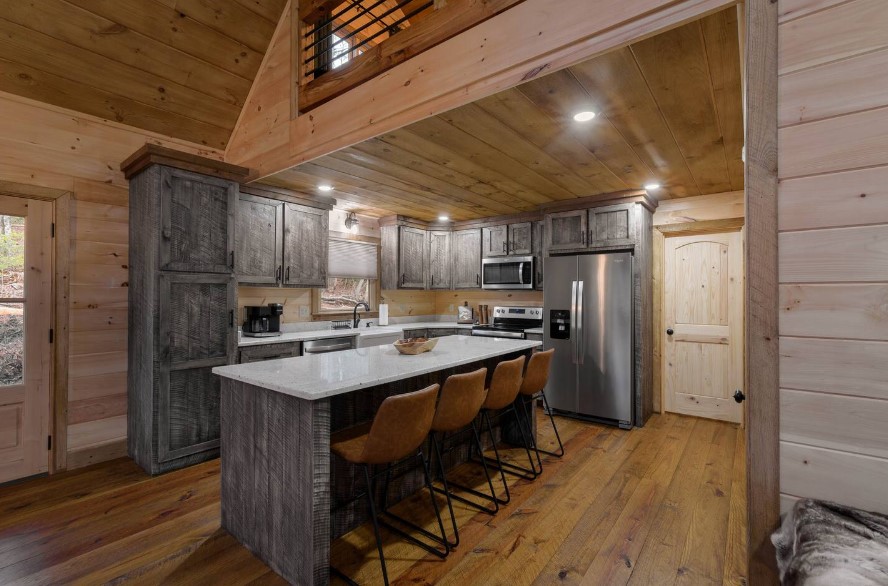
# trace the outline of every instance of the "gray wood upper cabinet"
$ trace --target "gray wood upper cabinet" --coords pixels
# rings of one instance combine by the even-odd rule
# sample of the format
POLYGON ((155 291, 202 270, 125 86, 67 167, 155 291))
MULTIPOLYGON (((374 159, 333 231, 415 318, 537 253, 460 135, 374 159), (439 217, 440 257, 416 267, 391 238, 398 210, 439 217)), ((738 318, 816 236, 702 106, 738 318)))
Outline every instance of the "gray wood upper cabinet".
POLYGON ((550 252, 583 248, 587 245, 587 210, 583 209, 547 214, 545 230, 547 240, 545 248, 550 252))
POLYGON ((508 225, 495 226, 482 228, 482 241, 483 245, 482 252, 484 258, 492 257, 505 256, 509 255, 508 248, 508 225))
POLYGON ((482 253, 485 258, 504 256, 529 255, 532 253, 532 222, 523 222, 506 225, 501 225, 482 228, 482 238, 483 246, 482 253))
POLYGON ((429 289, 451 289, 452 285, 451 231, 437 231, 433 230, 428 232, 429 247, 428 258, 429 289))
POLYGON ((533 228, 531 222, 522 222, 508 225, 508 254, 517 256, 522 255, 528 255, 532 254, 533 228))
POLYGON ((453 289, 466 289, 481 288, 481 229, 455 230, 452 234, 451 246, 452 252, 453 289))
POLYGON ((399 231, 399 288, 410 289, 426 289, 427 247, 427 231, 405 226, 400 226, 399 231))
POLYGON ((160 266, 161 270, 192 272, 232 273, 234 269, 235 224, 234 220, 238 194, 238 187, 236 183, 166 166, 158 166, 160 175, 160 266))
POLYGON ((327 210, 285 202, 284 206, 283 219, 283 285, 298 287, 326 287, 329 239, 328 226, 329 218, 327 210))
POLYGON ((630 245, 635 242, 633 221, 636 204, 629 203, 598 207, 589 209, 589 228, 590 234, 589 241, 591 247, 630 245))
POLYGON ((543 290, 543 283, 544 245, 543 247, 544 221, 533 221, 533 239, 532 254, 535 258, 535 273, 534 278, 535 288, 539 290, 543 290))
POLYGON ((280 284, 283 270, 283 227, 284 203, 277 200, 241 193, 238 200, 236 239, 235 270, 239 284, 262 286, 276 286, 280 284))

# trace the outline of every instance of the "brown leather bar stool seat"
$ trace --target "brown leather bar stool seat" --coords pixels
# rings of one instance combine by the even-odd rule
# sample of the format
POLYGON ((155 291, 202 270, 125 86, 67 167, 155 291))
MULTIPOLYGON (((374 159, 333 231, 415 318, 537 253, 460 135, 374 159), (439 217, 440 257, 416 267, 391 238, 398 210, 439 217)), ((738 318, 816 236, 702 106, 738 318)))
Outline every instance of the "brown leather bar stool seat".
POLYGON ((450 547, 456 547, 459 543, 459 533, 451 500, 456 499, 487 513, 494 514, 498 511, 493 485, 486 462, 482 458, 481 462, 490 493, 482 493, 473 488, 456 484, 452 484, 461 490, 492 501, 495 506, 491 509, 459 495, 452 493, 446 475, 446 471, 443 454, 451 452, 456 445, 447 450, 447 441, 454 439, 471 429, 473 440, 473 445, 481 454, 483 450, 478 432, 474 424, 486 396, 485 386, 487 369, 483 368, 469 373, 452 375, 447 378, 441 390, 430 436, 439 467, 439 477, 443 485, 443 489, 435 487, 436 491, 446 496, 454 534, 454 540, 449 542, 450 547))
POLYGON ((511 497, 505 476, 507 472, 529 480, 535 479, 537 474, 531 453, 531 432, 525 426, 522 415, 514 406, 523 380, 524 356, 520 356, 512 360, 502 361, 495 368, 481 412, 482 421, 486 426, 495 456, 495 458, 488 458, 481 454, 481 458, 498 469, 505 494, 505 498, 494 497, 499 504, 507 504, 511 497), (496 444, 491 419, 498 419, 512 414, 530 464, 530 469, 525 469, 503 461, 496 444))
MULTIPOLYGON (((361 466, 365 483, 367 499, 385 584, 389 584, 380 531, 380 523, 429 552, 442 558, 450 553, 441 515, 437 505, 430 476, 428 462, 423 454, 422 446, 431 429, 439 389, 439 385, 435 384, 419 391, 387 397, 382 403, 372 422, 333 433, 330 439, 330 451, 349 463, 361 466), (425 485, 428 489, 440 532, 440 537, 415 525, 410 525, 430 539, 444 546, 443 552, 380 518, 383 513, 400 521, 399 517, 387 512, 386 503, 378 514, 374 497, 375 491, 375 479, 382 474, 389 474, 393 466, 408 459, 417 458, 422 462, 425 485), (374 473, 371 467, 383 465, 384 469, 374 473)), ((350 583, 355 583, 331 566, 332 571, 350 583)), ((388 493, 388 481, 384 492, 388 493)), ((387 502, 387 493, 383 498, 387 502)))
POLYGON ((534 398, 539 397, 543 398, 544 410, 548 415, 560 449, 556 452, 539 449, 536 440, 533 441, 533 448, 536 453, 539 470, 542 471, 542 464, 539 454, 542 453, 560 458, 564 455, 564 447, 545 394, 545 387, 548 381, 551 363, 555 349, 535 352, 528 362, 519 394, 525 399, 522 403, 525 409, 529 421, 534 415, 534 398))

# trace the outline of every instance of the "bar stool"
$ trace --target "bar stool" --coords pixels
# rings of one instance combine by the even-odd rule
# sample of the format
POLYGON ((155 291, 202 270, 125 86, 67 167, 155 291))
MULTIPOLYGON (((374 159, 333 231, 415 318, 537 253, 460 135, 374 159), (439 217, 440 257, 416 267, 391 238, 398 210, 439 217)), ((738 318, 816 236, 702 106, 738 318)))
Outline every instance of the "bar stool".
POLYGON ((549 416, 559 447, 559 451, 555 452, 539 449, 536 441, 533 437, 533 444, 540 470, 542 472, 542 464, 539 454, 542 453, 560 458, 564 455, 564 447, 545 394, 545 388, 547 384, 554 348, 544 351, 535 352, 528 362, 523 381, 520 390, 522 397, 526 399, 523 404, 529 420, 534 416, 533 409, 533 400, 538 396, 542 397, 545 411, 549 416))
MULTIPOLYGON (((445 530, 432 487, 428 463, 423 454, 422 445, 430 431, 435 412, 436 401, 440 385, 434 384, 422 390, 388 397, 383 401, 372 422, 334 433, 330 439, 330 451, 346 461, 362 467, 368 504, 385 584, 389 584, 380 531, 380 523, 406 539, 440 558, 444 558, 449 552, 445 530), (428 488, 440 531, 440 537, 389 513, 388 515, 417 529, 425 536, 445 546, 442 552, 379 518, 374 500, 375 478, 382 474, 388 474, 394 466, 408 459, 417 458, 422 462, 425 485, 428 488), (371 468, 375 465, 385 465, 386 469, 373 473, 371 468)), ((354 585, 348 577, 331 566, 332 572, 354 585)))
POLYGON ((525 356, 520 356, 512 360, 501 361, 494 371, 487 395, 481 409, 482 422, 486 425, 496 458, 485 457, 482 452, 481 458, 491 464, 495 464, 500 473, 501 481, 504 488, 505 498, 494 497, 499 504, 508 504, 511 498, 505 473, 514 474, 525 479, 532 480, 538 477, 530 450, 531 442, 515 404, 521 385, 525 356), (530 469, 526 469, 511 463, 504 462, 501 458, 495 441, 491 419, 498 419, 509 413, 513 414, 530 464, 530 469))
POLYGON ((442 482, 443 489, 435 487, 436 491, 446 496, 455 539, 447 544, 452 548, 459 544, 459 534, 452 504, 452 498, 490 514, 494 514, 498 511, 493 483, 486 463, 482 458, 481 462, 490 492, 489 496, 473 488, 456 484, 452 484, 461 490, 492 501, 495 505, 492 510, 459 495, 451 493, 444 464, 443 454, 451 452, 455 446, 446 449, 447 441, 460 436, 470 429, 472 433, 474 447, 483 453, 480 437, 474 424, 486 395, 485 385, 487 369, 482 368, 470 373, 453 375, 447 378, 441 391, 430 434, 432 444, 439 466, 439 478, 442 482))

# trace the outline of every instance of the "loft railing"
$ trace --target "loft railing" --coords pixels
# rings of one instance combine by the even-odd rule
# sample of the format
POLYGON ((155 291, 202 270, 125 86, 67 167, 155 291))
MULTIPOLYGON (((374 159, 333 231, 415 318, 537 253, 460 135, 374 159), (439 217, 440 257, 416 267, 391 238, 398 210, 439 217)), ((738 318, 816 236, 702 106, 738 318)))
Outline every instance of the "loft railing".
POLYGON ((522 1, 520 0, 300 0, 296 36, 298 44, 297 74, 299 82, 297 105, 299 112, 306 112, 375 76, 522 1))

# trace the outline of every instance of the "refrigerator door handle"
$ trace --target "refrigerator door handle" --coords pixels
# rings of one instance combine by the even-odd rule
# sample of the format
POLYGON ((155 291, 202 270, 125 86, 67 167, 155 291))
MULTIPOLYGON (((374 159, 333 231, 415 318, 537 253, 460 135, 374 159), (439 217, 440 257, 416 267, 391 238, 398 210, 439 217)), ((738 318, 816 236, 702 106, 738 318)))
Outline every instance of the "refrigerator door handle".
POLYGON ((577 346, 577 281, 572 281, 571 292, 570 321, 570 333, 572 357, 572 363, 577 364, 577 354, 578 356, 577 346))
POLYGON ((576 298, 577 310, 577 364, 583 365, 584 361, 585 348, 584 333, 584 281, 578 281, 576 298))

